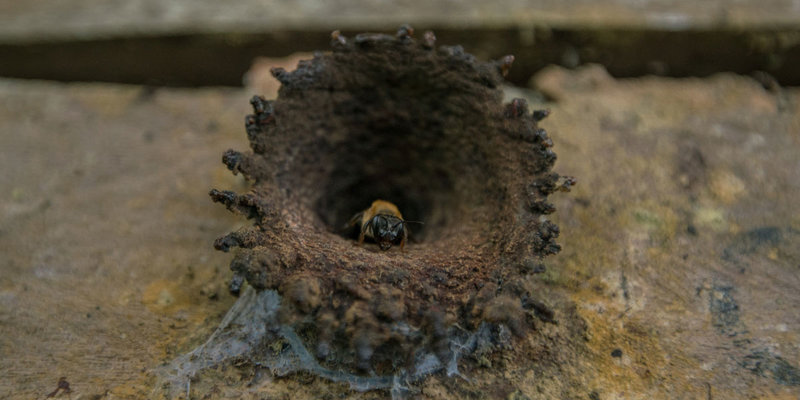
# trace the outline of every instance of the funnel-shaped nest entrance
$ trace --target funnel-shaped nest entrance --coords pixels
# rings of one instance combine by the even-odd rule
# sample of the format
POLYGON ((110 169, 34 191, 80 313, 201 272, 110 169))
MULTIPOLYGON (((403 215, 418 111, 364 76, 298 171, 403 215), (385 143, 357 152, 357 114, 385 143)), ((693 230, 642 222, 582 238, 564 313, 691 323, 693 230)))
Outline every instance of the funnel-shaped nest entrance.
POLYGON ((503 324, 522 334, 533 290, 521 282, 522 267, 558 250, 558 228, 541 216, 554 211, 546 196, 573 183, 569 179, 558 185, 559 176, 551 171, 555 158, 549 137, 536 123, 548 114, 543 111, 529 113, 523 99, 503 106, 500 85, 509 60, 482 64, 458 47, 434 47, 431 33, 420 43, 411 38, 407 29, 395 36, 364 34, 349 41, 336 33, 332 52, 301 63, 293 73, 278 69, 272 72, 282 84, 278 99, 271 101, 253 97, 254 114, 245 119, 253 153, 244 154, 229 150, 222 159, 234 173, 242 172, 254 185, 247 195, 212 190, 212 198, 255 220, 254 226, 222 237, 214 244, 219 250, 241 247, 231 265, 236 274, 231 288, 237 290, 244 278, 257 289, 275 289, 282 295, 281 320, 306 333, 307 344, 322 362, 385 373, 408 367, 423 349, 444 360, 451 351, 446 344, 455 326, 476 328, 481 323, 503 324), (397 204, 405 219, 423 221, 423 226, 410 225, 413 239, 405 248, 382 251, 372 243, 358 246, 341 229, 353 214, 366 208, 377 198, 397 204))

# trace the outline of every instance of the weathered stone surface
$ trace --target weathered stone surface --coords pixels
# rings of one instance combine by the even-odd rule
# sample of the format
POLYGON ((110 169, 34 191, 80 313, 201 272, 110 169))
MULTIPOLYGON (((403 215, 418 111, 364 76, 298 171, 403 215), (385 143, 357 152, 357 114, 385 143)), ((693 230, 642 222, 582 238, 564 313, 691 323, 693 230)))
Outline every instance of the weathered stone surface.
MULTIPOLYGON (((547 260, 547 271, 534 277, 547 283, 549 295, 570 301, 586 324, 585 353, 559 356, 574 362, 548 375, 537 374, 536 359, 494 356, 478 360, 485 367, 467 371, 470 382, 437 376, 422 384, 422 395, 432 398, 467 396, 499 398, 796 398, 800 392, 800 314, 800 216, 795 207, 800 194, 800 104, 797 89, 766 89, 749 78, 728 75, 680 80, 653 78, 613 80, 598 67, 573 72, 553 68, 536 76, 535 85, 550 98, 552 114, 542 123, 554 140, 559 157, 556 168, 581 180, 569 196, 555 196, 563 252, 547 260)), ((219 163, 221 149, 246 147, 240 124, 252 93, 235 90, 151 90, 127 86, 53 84, 5 80, 0 83, 0 188, 0 390, 0 398, 41 398, 53 391, 62 375, 69 381, 73 396, 147 397, 154 383, 147 371, 204 341, 233 302, 226 289, 229 257, 210 248, 215 237, 244 224, 206 199, 210 187, 246 188, 219 163)), ((320 393, 345 394, 348 388, 302 375, 278 379, 246 365, 205 373, 193 385, 192 396, 218 398, 265 395, 288 398, 318 398, 320 393)), ((560 343, 553 343, 550 352, 564 351, 560 343)))
POLYGON ((72 398, 102 394, 108 391, 116 396, 145 398, 145 370, 204 340, 233 301, 226 289, 227 258, 209 250, 215 237, 240 223, 206 200, 209 183, 239 185, 219 162, 219 146, 243 146, 239 133, 243 106, 248 99, 240 90, 163 91, 131 86, 73 85, 2 80, 0 84, 0 230, 0 398, 41 398, 55 389, 59 377, 66 377, 72 388, 72 398))
POLYGON ((572 73, 555 68, 538 75, 534 83, 549 96, 557 99, 549 129, 559 147, 559 169, 581 178, 581 185, 558 206, 565 248, 548 269, 552 283, 569 291, 590 328, 589 346, 596 351, 591 361, 598 374, 588 378, 602 398, 634 397, 701 398, 790 398, 800 394, 799 377, 800 289, 800 217, 795 206, 800 194, 800 145, 797 90, 767 89, 749 78, 721 74, 704 80, 669 80, 650 78, 614 81, 599 66, 572 73), (588 137, 581 132, 600 132, 588 137))

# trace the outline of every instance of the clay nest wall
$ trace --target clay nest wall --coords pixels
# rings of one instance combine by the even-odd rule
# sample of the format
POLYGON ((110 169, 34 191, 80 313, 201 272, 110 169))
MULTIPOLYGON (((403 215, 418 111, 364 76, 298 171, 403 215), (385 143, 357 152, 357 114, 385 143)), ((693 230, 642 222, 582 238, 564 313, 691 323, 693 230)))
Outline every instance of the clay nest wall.
POLYGON ((254 114, 246 116, 246 128, 253 152, 226 151, 222 160, 235 173, 242 173, 253 185, 247 194, 212 190, 212 199, 254 220, 254 225, 219 238, 214 245, 219 251, 239 247, 231 265, 234 275, 230 288, 237 293, 244 279, 258 290, 277 290, 282 296, 279 321, 294 328, 323 365, 387 374, 414 367, 414 359, 425 352, 443 360, 453 357, 449 339, 459 330, 476 330, 481 324, 502 325, 520 336, 533 326, 533 316, 552 317, 521 277, 537 268, 543 256, 557 252, 558 228, 542 216, 554 211, 546 196, 575 182, 551 171, 555 158, 548 135, 536 125, 548 112, 530 112, 522 99, 503 105, 500 85, 513 57, 484 64, 458 47, 436 47, 430 31, 417 41, 407 26, 394 35, 363 34, 349 40, 336 32, 332 36, 333 51, 300 63, 295 71, 272 70, 282 85, 277 100, 269 101, 257 96, 252 99, 254 114), (409 225, 412 237, 404 249, 381 250, 370 242, 358 247, 351 233, 341 229, 348 219, 378 198, 394 202, 408 220, 424 221, 424 225, 409 225))

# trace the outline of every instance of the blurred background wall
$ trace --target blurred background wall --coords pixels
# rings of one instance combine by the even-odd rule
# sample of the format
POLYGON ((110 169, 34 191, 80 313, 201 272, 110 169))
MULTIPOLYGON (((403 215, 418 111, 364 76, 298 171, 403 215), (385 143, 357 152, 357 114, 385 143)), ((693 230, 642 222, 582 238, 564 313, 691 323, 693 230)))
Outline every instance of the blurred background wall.
POLYGON ((571 68, 588 63, 601 63, 613 76, 626 77, 650 74, 669 76, 705 76, 725 70, 742 74, 766 73, 783 85, 798 85, 800 75, 800 3, 790 0, 746 1, 710 0, 699 2, 687 0, 588 0, 412 1, 353 0, 311 1, 248 0, 233 2, 206 0, 107 0, 18 1, 4 0, 0 2, 0 76, 75 81, 103 81, 168 86, 242 85, 242 77, 256 57, 283 57, 293 53, 327 48, 331 30, 339 29, 346 35, 367 30, 390 32, 403 23, 410 23, 420 32, 434 30, 441 44, 464 44, 468 51, 485 60, 513 53, 517 58, 508 80, 523 86, 537 70, 551 63, 571 68))

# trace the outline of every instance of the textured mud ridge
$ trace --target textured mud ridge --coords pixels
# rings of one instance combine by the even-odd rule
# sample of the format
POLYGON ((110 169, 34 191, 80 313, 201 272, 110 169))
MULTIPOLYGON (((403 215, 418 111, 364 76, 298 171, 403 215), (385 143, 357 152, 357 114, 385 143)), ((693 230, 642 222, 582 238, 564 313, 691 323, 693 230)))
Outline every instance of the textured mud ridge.
POLYGON ((402 27, 396 35, 362 34, 350 39, 334 33, 331 52, 300 63, 295 71, 272 70, 282 85, 277 100, 252 99, 254 114, 246 116, 246 128, 253 152, 226 151, 222 159, 234 174, 242 173, 253 185, 247 194, 212 189, 211 197, 233 211, 254 220, 254 225, 218 238, 214 247, 225 252, 238 247, 230 268, 235 272, 230 289, 237 293, 245 280, 260 293, 275 291, 280 294, 271 332, 296 345, 301 341, 321 371, 333 370, 365 375, 419 377, 448 365, 449 374, 457 373, 457 359, 462 351, 472 351, 477 337, 511 340, 527 335, 539 320, 551 321, 554 313, 539 300, 533 282, 525 277, 542 269, 541 258, 559 251, 557 226, 543 217, 555 210, 546 197, 557 190, 568 190, 575 180, 551 172, 556 158, 546 132, 537 126, 548 111, 529 111, 523 99, 502 105, 501 83, 514 57, 484 64, 458 47, 435 47, 435 37, 429 32, 417 41, 409 27, 402 27), (412 238, 403 251, 396 247, 384 252, 369 242, 360 247, 341 228, 351 216, 379 198, 395 202, 408 220, 424 221, 424 226, 411 225, 412 238))

